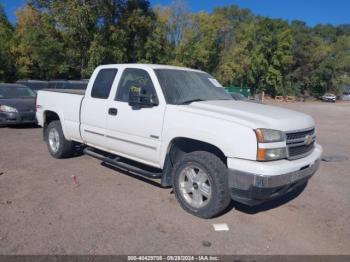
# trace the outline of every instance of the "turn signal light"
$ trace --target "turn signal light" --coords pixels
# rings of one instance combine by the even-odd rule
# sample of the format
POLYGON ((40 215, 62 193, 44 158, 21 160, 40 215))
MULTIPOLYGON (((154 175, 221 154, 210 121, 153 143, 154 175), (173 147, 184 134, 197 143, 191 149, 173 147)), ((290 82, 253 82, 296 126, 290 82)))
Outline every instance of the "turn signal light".
POLYGON ((258 159, 257 160, 261 161, 265 161, 266 159, 266 149, 262 148, 259 148, 257 154, 258 152, 257 157, 258 159))

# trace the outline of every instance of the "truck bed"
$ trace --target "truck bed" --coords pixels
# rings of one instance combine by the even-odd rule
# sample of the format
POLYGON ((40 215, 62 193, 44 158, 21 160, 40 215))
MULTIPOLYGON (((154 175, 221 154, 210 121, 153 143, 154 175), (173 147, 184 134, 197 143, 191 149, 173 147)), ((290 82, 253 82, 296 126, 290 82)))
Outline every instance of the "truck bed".
POLYGON ((45 114, 42 110, 55 112, 59 117, 62 123, 63 131, 66 137, 76 141, 81 141, 80 130, 80 114, 81 104, 84 98, 85 90, 75 90, 61 89, 47 89, 43 90, 39 90, 37 97, 37 118, 39 126, 43 126, 44 120, 43 118, 45 114))

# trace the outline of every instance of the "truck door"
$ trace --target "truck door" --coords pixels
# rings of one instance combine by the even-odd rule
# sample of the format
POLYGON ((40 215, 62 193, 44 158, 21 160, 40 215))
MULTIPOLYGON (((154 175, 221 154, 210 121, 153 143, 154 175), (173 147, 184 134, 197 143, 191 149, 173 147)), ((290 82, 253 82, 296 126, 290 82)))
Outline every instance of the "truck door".
MULTIPOLYGON (((95 80, 93 82, 93 86, 89 89, 87 89, 92 91, 86 94, 82 104, 81 111, 81 134, 84 142, 92 146, 103 149, 107 148, 106 136, 107 119, 109 104, 108 100, 111 95, 112 97, 111 90, 117 74, 118 70, 117 68, 104 68, 99 70, 95 76, 95 80)), ((94 76, 91 77, 94 79, 94 76)))
POLYGON ((115 99, 110 100, 110 110, 114 110, 116 114, 107 116, 107 134, 106 138, 110 149, 115 153, 141 162, 155 166, 159 166, 159 157, 161 136, 163 121, 165 110, 165 101, 158 99, 160 91, 156 92, 155 86, 151 76, 156 80, 156 76, 152 70, 147 71, 139 68, 126 68, 123 72, 118 84, 115 99), (141 87, 149 94, 153 94, 158 105, 148 108, 143 108, 135 109, 128 105, 129 97, 129 91, 131 87, 141 87))

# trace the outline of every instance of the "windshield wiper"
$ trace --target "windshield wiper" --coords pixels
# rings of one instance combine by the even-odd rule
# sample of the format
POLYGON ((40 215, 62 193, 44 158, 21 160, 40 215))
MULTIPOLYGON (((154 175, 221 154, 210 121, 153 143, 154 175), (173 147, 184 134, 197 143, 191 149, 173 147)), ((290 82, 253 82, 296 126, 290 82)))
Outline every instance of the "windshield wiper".
POLYGON ((189 104, 193 102, 196 102, 205 101, 207 100, 199 99, 191 99, 193 100, 189 100, 181 102, 180 104, 184 105, 185 104, 189 104))

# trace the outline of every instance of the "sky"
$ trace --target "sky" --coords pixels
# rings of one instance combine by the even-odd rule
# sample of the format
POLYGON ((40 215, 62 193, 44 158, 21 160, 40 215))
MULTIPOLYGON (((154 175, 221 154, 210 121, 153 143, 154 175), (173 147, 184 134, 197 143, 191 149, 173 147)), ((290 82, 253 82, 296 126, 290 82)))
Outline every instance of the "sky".
MULTIPOLYGON (((187 0, 188 9, 194 12, 203 11, 211 12, 216 7, 234 4, 242 8, 249 8, 255 15, 261 15, 273 18, 281 18, 289 21, 296 20, 301 20, 306 22, 309 26, 313 26, 317 24, 331 24, 335 25, 344 24, 350 24, 350 0, 222 0, 218 1, 208 0, 187 0)), ((26 1, 24 0, 0 0, 0 3, 4 5, 6 13, 12 23, 16 22, 15 12, 17 8, 23 6, 26 1)), ((150 0, 152 5, 169 5, 173 0, 150 0)))

